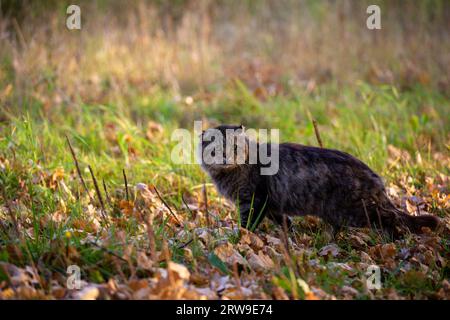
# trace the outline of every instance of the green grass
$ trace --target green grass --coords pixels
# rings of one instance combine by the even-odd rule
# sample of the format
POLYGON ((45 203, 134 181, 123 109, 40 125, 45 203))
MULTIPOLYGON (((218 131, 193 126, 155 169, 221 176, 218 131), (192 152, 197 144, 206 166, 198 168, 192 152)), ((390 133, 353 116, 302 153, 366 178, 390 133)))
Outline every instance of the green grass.
MULTIPOLYGON (((441 94, 419 87, 403 92, 388 86, 373 87, 363 83, 351 87, 334 85, 320 87, 311 94, 301 91, 260 101, 241 83, 236 83, 214 95, 212 100, 196 101, 190 106, 178 101, 165 90, 157 90, 152 95, 135 97, 129 104, 91 105, 78 104, 55 107, 43 116, 41 104, 29 98, 24 105, 3 110, 7 119, 0 131, 0 160, 1 207, 0 260, 22 266, 37 265, 43 277, 44 270, 65 276, 65 270, 70 263, 83 265, 83 278, 96 283, 102 283, 118 275, 117 263, 123 263, 122 272, 128 277, 133 275, 142 278, 149 277, 149 272, 136 267, 139 251, 148 252, 149 243, 141 216, 126 215, 120 201, 126 199, 122 169, 126 170, 133 206, 139 199, 134 187, 137 183, 154 184, 172 209, 189 221, 197 221, 183 206, 182 195, 199 200, 202 184, 209 181, 197 165, 176 165, 170 161, 170 152, 175 143, 170 138, 172 131, 180 126, 193 130, 193 120, 207 119, 209 123, 242 123, 248 128, 280 128, 281 140, 317 146, 312 120, 317 119, 324 146, 349 152, 361 159, 391 183, 405 190, 414 186, 418 195, 427 188, 426 177, 437 179, 448 174, 449 100, 441 94), (66 135, 73 145, 92 198, 95 211, 100 207, 87 167, 92 166, 105 202, 106 198, 102 185, 103 180, 113 201, 106 203, 106 214, 111 217, 109 230, 88 208, 90 200, 80 184, 66 139, 66 135), (410 160, 399 159, 400 165, 390 165, 388 145, 409 152, 410 160), (146 135, 148 121, 160 122, 164 130, 160 136, 149 139, 146 135), (19 235, 15 235, 13 215, 19 226, 19 235), (61 221, 49 218, 57 213, 62 216, 61 221), (92 245, 97 240, 103 240, 99 246, 92 245), (436 154, 441 154, 447 162, 443 162, 436 154), (52 177, 61 168, 60 174, 52 177)), ((188 266, 192 273, 206 265, 224 273, 232 273, 232 267, 225 264, 213 251, 222 241, 238 244, 241 236, 234 233, 209 233, 213 240, 205 250, 193 227, 184 224, 185 237, 177 236, 169 215, 154 226, 156 250, 163 252, 167 244, 172 260, 188 266), (189 242, 192 257, 187 256, 180 244, 189 242)), ((290 297, 305 298, 305 293, 294 278, 299 277, 331 294, 341 297, 339 288, 353 283, 354 277, 343 272, 333 276, 328 272, 307 271, 300 277, 297 270, 286 267, 259 279, 262 292, 269 296, 271 286, 282 287, 290 297)), ((438 266, 430 266, 429 272, 437 270, 439 275, 430 280, 414 273, 386 278, 386 285, 409 297, 422 297, 438 291, 446 271, 438 266)), ((322 266, 329 262, 317 256, 318 251, 331 240, 321 225, 318 229, 298 227, 297 234, 311 237, 308 253, 310 259, 318 257, 322 266)), ((216 224, 232 217, 237 224, 237 212, 224 206, 213 188, 208 187, 208 196, 216 224)), ((344 253, 337 262, 359 261, 358 251, 345 239, 337 243, 344 253)), ((427 211, 448 219, 448 207, 431 201, 427 211)), ((266 222, 255 231, 262 237, 266 233, 278 236, 280 229, 266 222)), ((368 246, 390 242, 372 234, 373 241, 368 246)), ((161 259, 159 266, 165 269, 167 260, 161 259)), ((369 298, 362 290, 358 298, 369 298)), ((443 246, 448 246, 448 240, 441 239, 443 246)), ((300 219, 299 226, 308 223, 300 219)), ((242 272, 253 273, 244 267, 242 272)))

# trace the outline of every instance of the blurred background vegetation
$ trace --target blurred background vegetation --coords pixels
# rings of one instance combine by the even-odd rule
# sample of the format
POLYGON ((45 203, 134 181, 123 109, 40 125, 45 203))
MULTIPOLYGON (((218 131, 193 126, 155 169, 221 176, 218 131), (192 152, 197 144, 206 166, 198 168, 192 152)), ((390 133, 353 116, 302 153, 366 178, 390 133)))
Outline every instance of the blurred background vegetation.
POLYGON ((82 98, 84 102, 105 102, 116 98, 119 89, 122 98, 137 93, 148 93, 158 87, 180 95, 213 92, 221 89, 232 80, 239 79, 260 97, 289 93, 302 87, 311 89, 324 83, 353 84, 360 80, 375 84, 394 84, 404 91, 418 84, 434 88, 448 95, 450 68, 450 2, 442 0, 402 1, 319 1, 303 0, 193 1, 187 0, 165 1, 122 1, 118 0, 76 1, 81 8, 82 30, 69 30, 65 27, 66 7, 74 1, 32 1, 2 0, 0 18, 0 84, 3 88, 14 78, 14 96, 23 99, 33 91, 33 99, 41 100, 43 107, 47 109, 52 99, 58 104, 82 98), (382 30, 368 30, 366 26, 366 9, 369 4, 378 4, 381 8, 382 30), (54 96, 48 101, 38 92, 51 86, 54 96))

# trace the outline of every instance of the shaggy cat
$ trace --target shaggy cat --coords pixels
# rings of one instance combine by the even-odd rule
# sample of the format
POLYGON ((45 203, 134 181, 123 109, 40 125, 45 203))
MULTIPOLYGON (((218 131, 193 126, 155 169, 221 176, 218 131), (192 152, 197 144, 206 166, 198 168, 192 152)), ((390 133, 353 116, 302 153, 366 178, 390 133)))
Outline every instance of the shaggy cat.
POLYGON ((343 226, 362 227, 371 226, 383 229, 394 236, 406 226, 413 233, 420 233, 423 226, 435 230, 439 224, 439 219, 431 215, 412 216, 395 207, 387 195, 382 179, 360 160, 344 152, 336 150, 307 146, 291 143, 285 143, 273 145, 267 144, 270 153, 271 147, 279 148, 279 171, 272 175, 262 175, 260 169, 265 166, 259 160, 252 164, 249 160, 250 145, 255 143, 258 151, 262 144, 248 138, 242 126, 223 125, 216 128, 203 131, 199 152, 216 147, 223 152, 223 162, 210 163, 201 158, 201 166, 209 175, 220 193, 234 203, 238 203, 242 227, 257 226, 265 215, 276 223, 283 223, 283 215, 293 216, 298 215, 316 215, 336 228, 343 226), (236 161, 237 147, 224 137, 230 130, 244 137, 244 163, 236 161), (231 160, 226 157, 226 149, 233 148, 234 156, 231 160), (223 139, 211 139, 218 131, 223 135, 223 139))

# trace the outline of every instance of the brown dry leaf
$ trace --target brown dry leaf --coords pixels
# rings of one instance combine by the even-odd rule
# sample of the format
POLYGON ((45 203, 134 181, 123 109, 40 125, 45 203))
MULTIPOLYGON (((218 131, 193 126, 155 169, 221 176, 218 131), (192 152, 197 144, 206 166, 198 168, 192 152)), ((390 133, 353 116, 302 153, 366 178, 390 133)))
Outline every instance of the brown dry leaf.
POLYGON ((12 299, 15 297, 15 293, 13 289, 11 288, 7 288, 1 291, 0 292, 0 299, 5 299, 3 300, 12 299))
POLYGON ((45 293, 41 290, 35 289, 34 287, 24 286, 16 289, 17 294, 17 298, 27 300, 41 300, 46 298, 46 297, 45 293))
POLYGON ((47 182, 47 185, 50 189, 55 190, 58 185, 58 182, 62 180, 63 179, 65 175, 64 168, 60 167, 59 167, 55 169, 55 170, 50 176, 50 177, 47 182))
POLYGON ((250 233, 250 246, 251 246, 253 250, 258 250, 263 248, 264 247, 264 243, 256 234, 252 233, 250 233))
POLYGON ((98 297, 100 293, 99 289, 95 286, 87 286, 81 290, 74 293, 73 298, 77 300, 96 300, 98 297))
POLYGON ((57 299, 63 299, 66 294, 66 289, 62 287, 58 286, 56 286, 51 288, 51 294, 57 299))
POLYGON ((115 124, 113 123, 106 123, 104 127, 104 134, 107 141, 112 142, 116 142, 117 140, 117 129, 115 124))
POLYGON ((128 286, 129 286, 131 290, 136 291, 138 291, 142 289, 148 288, 149 284, 147 280, 145 279, 138 279, 136 280, 132 280, 128 282, 128 286))
POLYGON ((271 247, 278 248, 283 245, 280 239, 278 238, 273 237, 269 235, 266 235, 266 238, 268 243, 271 247))
POLYGON ((273 288, 272 293, 275 299, 278 300, 289 300, 289 298, 284 289, 280 287, 277 286, 273 288))
POLYGON ((5 262, 0 262, 0 270, 7 274, 11 283, 13 287, 28 286, 32 286, 36 285, 40 283, 39 276, 35 270, 29 266, 24 267, 26 268, 20 268, 12 264, 5 262))
POLYGON ((132 142, 133 138, 133 136, 127 133, 123 135, 123 140, 128 143, 132 142))
POLYGON ((313 228, 317 228, 321 223, 321 219, 315 216, 309 216, 309 215, 304 218, 304 219, 306 223, 307 223, 309 227, 313 228))
POLYGON ((438 294, 439 298, 449 300, 450 298, 450 282, 446 279, 444 279, 441 284, 442 286, 442 287, 438 292, 438 294))
POLYGON ((146 135, 146 136, 149 141, 156 141, 154 140, 160 138, 164 130, 162 125, 158 123, 153 121, 149 121, 147 126, 146 135))
POLYGON ((4 100, 5 99, 10 95, 13 90, 13 86, 10 82, 2 91, 1 93, 0 91, 0 101, 4 100))
POLYGON ((411 160, 411 156, 410 155, 407 151, 396 147, 392 145, 388 145, 387 150, 389 155, 389 159, 390 163, 392 163, 399 160, 407 162, 411 160))
POLYGON ((137 254, 137 263, 138 267, 139 267, 146 270, 151 270, 153 265, 153 262, 144 252, 140 251, 137 254))
POLYGON ((228 242, 225 243, 220 245, 215 248, 214 251, 217 256, 228 265, 232 265, 236 263, 243 265, 248 265, 247 261, 246 261, 238 251, 234 249, 232 244, 228 242))
POLYGON ((397 250, 397 249, 394 243, 390 243, 386 244, 379 244, 375 246, 370 248, 369 251, 370 256, 376 260, 391 260, 396 256, 397 250))
POLYGON ((427 277, 426 272, 415 270, 408 270, 402 277, 404 284, 411 287, 416 285, 419 283, 424 283, 427 279, 427 277))
POLYGON ((401 300, 401 299, 397 291, 393 288, 386 288, 387 299, 392 300, 401 300))
POLYGON ((205 245, 211 241, 212 241, 213 237, 211 233, 207 228, 197 228, 195 229, 194 229, 196 233, 198 238, 202 240, 205 245))
POLYGON ((189 271, 184 265, 169 261, 168 266, 168 270, 170 274, 174 279, 179 280, 177 279, 185 280, 189 280, 190 276, 190 272, 189 271))
POLYGON ((132 201, 122 200, 119 203, 119 207, 124 215, 128 216, 132 216, 134 207, 134 205, 132 201))
POLYGON ((367 246, 367 242, 370 240, 370 236, 362 232, 356 232, 349 235, 348 240, 353 247, 360 248, 364 248, 367 246))
POLYGON ((382 245, 381 249, 383 258, 386 259, 394 258, 396 256, 397 250, 397 249, 394 243, 390 243, 382 245))
POLYGON ((323 299, 334 300, 335 298, 334 296, 327 293, 323 290, 321 288, 315 287, 311 287, 311 290, 318 299, 323 299))
POLYGON ((352 287, 345 285, 341 288, 341 292, 343 295, 345 300, 346 299, 353 299, 359 295, 359 292, 355 289, 352 287))
POLYGON ((110 294, 113 294, 117 292, 118 290, 118 286, 116 281, 112 278, 110 278, 107 283, 106 286, 106 288, 110 294))
POLYGON ((217 299, 217 295, 214 291, 207 287, 203 288, 194 288, 194 289, 199 296, 200 294, 200 298, 198 299, 204 300, 202 299, 208 300, 217 299))
POLYGON ((407 199, 405 202, 406 204, 406 208, 408 212, 409 213, 414 215, 417 214, 417 206, 411 199, 407 199))
POLYGON ((193 273, 190 278, 191 283, 198 286, 204 286, 209 284, 211 280, 209 276, 204 275, 200 273, 193 273))
POLYGON ((274 268, 274 264, 271 258, 260 250, 257 255, 253 252, 249 252, 246 257, 247 260, 249 264, 252 268, 256 270, 261 271, 269 270, 274 268))
POLYGON ((133 293, 132 298, 136 300, 144 300, 149 299, 149 298, 151 294, 151 288, 145 287, 147 288, 142 288, 134 292, 133 293))
POLYGON ((309 291, 309 292, 305 294, 305 299, 308 300, 320 300, 320 298, 315 295, 312 291, 309 291))
POLYGON ((335 244, 330 244, 321 248, 319 252, 319 255, 324 256, 330 255, 334 257, 338 256, 340 252, 340 251, 339 247, 335 244))
POLYGON ((224 290, 222 294, 222 298, 224 299, 239 300, 247 299, 251 299, 255 297, 255 292, 254 287, 250 285, 250 287, 244 286, 239 287, 239 288, 235 286, 231 286, 224 290))
POLYGON ((366 252, 362 251, 360 253, 360 257, 362 262, 368 264, 373 264, 373 260, 372 259, 366 252))
POLYGON ((139 156, 139 152, 138 149, 135 148, 131 146, 128 146, 128 154, 134 159, 135 159, 139 156))
POLYGON ((187 268, 183 265, 169 261, 167 269, 158 269, 156 276, 152 281, 153 283, 152 289, 148 297, 150 299, 200 299, 199 295, 193 286, 187 286, 186 283, 190 277, 190 273, 187 268))
POLYGON ((264 246, 264 242, 255 234, 247 230, 242 228, 240 231, 241 233, 241 237, 238 246, 240 251, 246 251, 245 248, 256 251, 262 249, 264 246))

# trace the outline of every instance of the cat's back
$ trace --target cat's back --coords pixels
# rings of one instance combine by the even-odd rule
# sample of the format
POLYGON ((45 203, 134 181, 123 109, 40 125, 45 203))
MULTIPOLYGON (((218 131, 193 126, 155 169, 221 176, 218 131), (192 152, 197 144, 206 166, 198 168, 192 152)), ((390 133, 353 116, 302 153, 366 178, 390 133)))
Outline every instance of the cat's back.
POLYGON ((350 175, 350 176, 367 175, 371 176, 375 178, 379 178, 379 176, 363 162, 355 157, 345 152, 333 149, 322 148, 292 143, 281 143, 279 147, 280 166, 285 170, 290 169, 308 170, 315 173, 320 174, 340 173, 350 175))
POLYGON ((381 178, 365 164, 355 157, 349 154, 338 150, 315 147, 291 143, 284 143, 279 145, 279 172, 271 178, 273 183, 274 192, 279 193, 289 192, 290 195, 295 197, 295 193, 302 198, 314 198, 323 199, 340 196, 347 198, 348 196, 358 198, 363 195, 367 197, 372 190, 378 194, 383 192, 384 188, 384 184, 381 178))

